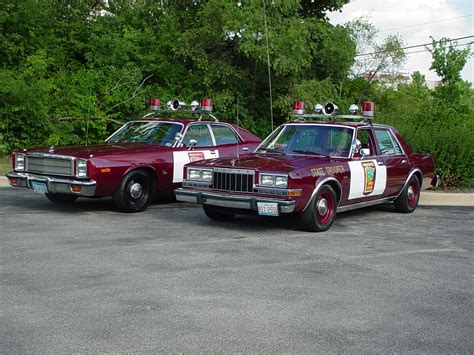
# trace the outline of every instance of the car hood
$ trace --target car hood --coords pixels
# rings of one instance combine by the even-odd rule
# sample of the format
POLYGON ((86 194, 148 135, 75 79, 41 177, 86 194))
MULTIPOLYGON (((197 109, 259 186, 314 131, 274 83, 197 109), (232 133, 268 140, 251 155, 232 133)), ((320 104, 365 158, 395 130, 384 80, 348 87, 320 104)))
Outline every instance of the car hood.
POLYGON ((94 157, 103 156, 109 154, 126 153, 134 150, 134 152, 148 150, 165 150, 170 148, 150 144, 140 143, 106 143, 102 144, 82 146, 66 146, 50 148, 40 148, 28 150, 27 153, 44 153, 48 154, 70 156, 78 158, 89 158, 92 154, 94 157))
POLYGON ((215 168, 223 168, 246 169, 269 172, 289 173, 289 172, 310 166, 312 167, 317 166, 320 164, 325 164, 327 165, 331 158, 322 156, 307 156, 285 155, 262 153, 253 153, 238 157, 226 158, 221 158, 197 162, 192 164, 194 166, 207 166, 215 168))

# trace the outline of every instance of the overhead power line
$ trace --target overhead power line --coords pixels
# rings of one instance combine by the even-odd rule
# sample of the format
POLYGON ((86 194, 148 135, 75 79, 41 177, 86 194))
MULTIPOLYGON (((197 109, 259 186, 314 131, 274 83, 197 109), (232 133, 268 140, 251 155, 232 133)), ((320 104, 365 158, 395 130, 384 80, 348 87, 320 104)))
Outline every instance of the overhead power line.
MULTIPOLYGON (((423 50, 408 52, 406 52, 405 55, 415 54, 418 53, 427 52, 428 50, 429 49, 425 49, 423 50)), ((473 44, 474 44, 474 40, 473 42, 470 42, 456 45, 453 47, 458 47, 467 46, 473 44)))
POLYGON ((395 28, 385 29, 378 31, 379 32, 386 32, 399 30, 409 28, 417 27, 426 25, 436 23, 454 20, 464 18, 473 16, 474 14, 469 14, 467 15, 444 19, 437 20, 429 22, 411 25, 395 28))
MULTIPOLYGON (((421 47, 430 46, 432 45, 431 41, 430 43, 425 43, 423 44, 413 45, 400 48, 403 50, 417 48, 421 47)), ((467 36, 446 40, 449 42, 451 42, 464 39, 473 38, 474 38, 474 35, 469 35, 471 36, 467 36)), ((364 56, 368 56, 377 54, 384 53, 380 51, 378 52, 373 52, 361 54, 356 55, 356 57, 364 56)))

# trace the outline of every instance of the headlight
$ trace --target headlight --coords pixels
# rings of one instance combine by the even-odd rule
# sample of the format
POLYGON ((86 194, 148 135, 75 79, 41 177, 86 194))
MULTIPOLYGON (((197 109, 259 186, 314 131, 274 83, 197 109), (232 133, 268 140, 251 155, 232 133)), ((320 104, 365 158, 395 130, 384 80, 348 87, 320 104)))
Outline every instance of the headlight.
POLYGON ((287 188, 288 184, 288 177, 285 175, 278 175, 264 174, 260 174, 259 177, 259 185, 264 186, 272 187, 287 188))
POLYGON ((77 159, 76 162, 76 176, 80 178, 82 178, 87 177, 88 173, 87 162, 89 162, 85 159, 77 159))
POLYGON ((275 186, 277 187, 281 187, 286 188, 288 184, 288 180, 287 176, 276 176, 275 179, 275 186))
POLYGON ((25 169, 25 155, 20 153, 16 153, 15 156, 15 170, 18 171, 24 171, 25 169))
POLYGON ((191 180, 212 181, 213 175, 213 171, 209 169, 202 169, 188 168, 187 171, 187 179, 191 180))

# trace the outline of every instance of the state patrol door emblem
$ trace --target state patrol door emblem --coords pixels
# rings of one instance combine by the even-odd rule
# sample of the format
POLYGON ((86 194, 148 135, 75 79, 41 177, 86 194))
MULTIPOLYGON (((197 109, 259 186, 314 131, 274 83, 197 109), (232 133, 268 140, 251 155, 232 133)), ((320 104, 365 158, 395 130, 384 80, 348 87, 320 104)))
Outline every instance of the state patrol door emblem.
POLYGON ((366 195, 370 194, 374 191, 376 175, 376 167, 374 162, 361 162, 362 166, 364 170, 364 187, 363 194, 366 195))

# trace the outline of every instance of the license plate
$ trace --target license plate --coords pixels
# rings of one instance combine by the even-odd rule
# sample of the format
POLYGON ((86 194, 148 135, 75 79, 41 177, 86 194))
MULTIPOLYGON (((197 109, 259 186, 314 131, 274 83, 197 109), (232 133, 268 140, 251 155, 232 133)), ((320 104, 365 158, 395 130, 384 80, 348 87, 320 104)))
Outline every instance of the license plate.
POLYGON ((268 216, 279 216, 278 205, 277 203, 269 203, 257 202, 258 212, 259 215, 268 216))
POLYGON ((47 193, 48 191, 47 186, 45 183, 32 181, 31 184, 32 187, 35 192, 42 193, 47 193))

